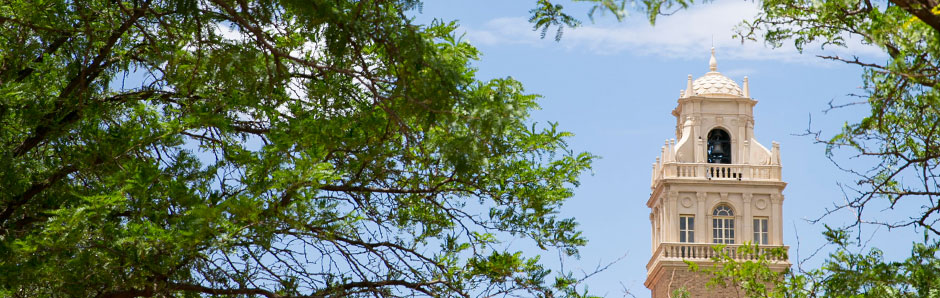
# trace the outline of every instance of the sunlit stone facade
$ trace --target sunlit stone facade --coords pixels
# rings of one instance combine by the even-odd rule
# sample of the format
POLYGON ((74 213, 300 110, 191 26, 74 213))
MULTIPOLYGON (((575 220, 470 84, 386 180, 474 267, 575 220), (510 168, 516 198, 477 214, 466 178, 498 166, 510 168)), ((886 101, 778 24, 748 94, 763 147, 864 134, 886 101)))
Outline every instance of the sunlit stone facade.
MULTIPOLYGON (((753 134, 754 124, 753 109, 757 101, 750 98, 747 76, 741 86, 717 71, 714 49, 710 60, 710 71, 693 81, 691 74, 672 114, 677 119, 676 138, 666 141, 661 154, 653 165, 651 192, 647 205, 650 209, 652 255, 647 266, 648 274, 645 284, 652 292, 652 298, 666 298, 675 289, 684 288, 691 292, 691 297, 722 297, 737 296, 738 288, 705 288, 709 277, 700 273, 689 272, 683 260, 693 261, 702 266, 709 266, 714 252, 711 247, 718 243, 727 245, 726 250, 734 255, 737 247, 746 242, 756 243, 763 248, 784 246, 782 239, 782 192, 787 184, 781 180, 780 149, 775 141, 770 150, 758 143, 753 134)), ((787 259, 772 260, 771 268, 781 271, 790 265, 787 259)), ((754 256, 735 256, 743 260, 754 256)))

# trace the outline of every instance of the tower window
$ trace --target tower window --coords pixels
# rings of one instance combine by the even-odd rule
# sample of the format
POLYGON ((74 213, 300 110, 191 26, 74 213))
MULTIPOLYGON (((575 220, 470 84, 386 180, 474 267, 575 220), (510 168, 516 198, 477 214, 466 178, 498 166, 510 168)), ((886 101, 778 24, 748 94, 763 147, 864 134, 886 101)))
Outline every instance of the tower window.
POLYGON ((694 242, 694 216, 690 215, 680 215, 679 220, 679 241, 683 243, 690 243, 694 242))
POLYGON ((768 244, 768 218, 754 218, 753 220, 754 236, 753 234, 754 240, 752 241, 756 244, 764 245, 768 244))
POLYGON ((734 244, 734 214, 732 209, 726 205, 718 205, 713 212, 713 243, 728 244, 734 244))
POLYGON ((707 154, 707 159, 708 163, 714 163, 731 164, 731 140, 729 134, 722 129, 713 129, 708 133, 707 154))

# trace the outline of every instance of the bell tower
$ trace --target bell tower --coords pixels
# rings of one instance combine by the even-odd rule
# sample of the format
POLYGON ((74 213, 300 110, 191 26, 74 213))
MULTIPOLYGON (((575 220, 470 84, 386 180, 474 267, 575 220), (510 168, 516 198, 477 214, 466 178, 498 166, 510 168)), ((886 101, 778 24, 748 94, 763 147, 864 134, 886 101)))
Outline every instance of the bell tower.
MULTIPOLYGON (((739 289, 704 286, 710 278, 707 274, 688 271, 686 261, 698 263, 700 267, 710 266, 715 252, 712 247, 717 244, 724 244, 726 252, 744 261, 751 257, 734 253, 741 244, 747 242, 758 245, 759 249, 784 247, 782 239, 782 192, 787 184, 781 180, 779 143, 774 142, 770 150, 758 143, 753 134, 754 121, 753 109, 757 102, 750 97, 748 79, 744 76, 742 88, 734 81, 718 72, 714 48, 712 49, 708 72, 694 80, 689 74, 686 89, 681 92, 672 115, 676 117, 676 138, 666 141, 653 166, 650 196, 646 204, 650 209, 652 255, 647 265, 648 275, 644 285, 652 291, 652 298, 668 298, 674 289, 685 288, 694 297, 729 297, 738 295, 739 289)), ((790 264, 786 259, 772 260, 771 268, 777 270, 788 268, 790 264)))

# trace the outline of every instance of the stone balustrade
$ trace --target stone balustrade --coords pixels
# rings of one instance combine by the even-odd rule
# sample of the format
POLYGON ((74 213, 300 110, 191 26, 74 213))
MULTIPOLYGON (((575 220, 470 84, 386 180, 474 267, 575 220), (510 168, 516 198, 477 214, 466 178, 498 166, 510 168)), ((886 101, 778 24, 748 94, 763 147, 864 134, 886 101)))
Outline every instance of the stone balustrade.
POLYGON ((708 163, 688 163, 669 162, 654 165, 652 184, 653 187, 659 179, 691 179, 714 180, 769 181, 781 181, 781 167, 777 165, 724 164, 708 163))
POLYGON ((768 254, 768 250, 782 247, 787 251, 789 246, 758 246, 757 253, 745 253, 741 248, 742 245, 729 244, 716 251, 715 246, 720 244, 702 243, 660 243, 656 251, 647 265, 647 269, 650 270, 659 262, 666 261, 681 261, 685 260, 694 261, 707 261, 719 256, 719 253, 724 253, 736 261, 740 261, 757 260, 759 256, 763 254, 768 262, 774 264, 778 263, 783 264, 789 264, 787 258, 778 255, 768 254))

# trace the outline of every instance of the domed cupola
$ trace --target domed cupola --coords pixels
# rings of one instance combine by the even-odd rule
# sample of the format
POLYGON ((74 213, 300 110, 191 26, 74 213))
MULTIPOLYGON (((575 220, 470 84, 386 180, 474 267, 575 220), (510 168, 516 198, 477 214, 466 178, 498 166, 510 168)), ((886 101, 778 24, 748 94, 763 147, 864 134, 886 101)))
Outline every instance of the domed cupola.
MULTIPOLYGON (((709 67, 710 71, 703 76, 692 81, 690 76, 690 83, 683 97, 698 96, 723 96, 748 97, 735 81, 723 75, 717 71, 717 61, 715 57, 715 49, 711 48, 711 57, 709 63, 709 67)), ((745 77, 745 85, 747 79, 745 77)))

